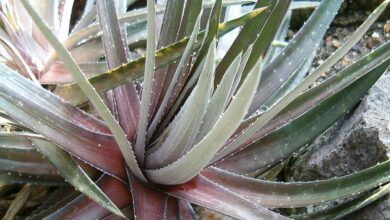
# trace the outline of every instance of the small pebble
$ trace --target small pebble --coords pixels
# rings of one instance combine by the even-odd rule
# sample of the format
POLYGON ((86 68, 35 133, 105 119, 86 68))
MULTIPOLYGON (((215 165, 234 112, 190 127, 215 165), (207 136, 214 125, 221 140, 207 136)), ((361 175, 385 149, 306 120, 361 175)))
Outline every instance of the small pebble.
POLYGON ((378 32, 373 32, 372 37, 375 38, 380 38, 380 36, 378 32))
POLYGON ((390 23, 386 23, 383 27, 383 29, 385 33, 389 33, 390 31, 390 23))
POLYGON ((294 34, 294 32, 293 31, 289 29, 287 33, 288 38, 293 38, 294 34))
POLYGON ((336 48, 338 48, 342 45, 341 44, 338 40, 334 39, 332 41, 332 46, 336 48))
POLYGON ((325 42, 327 46, 331 46, 332 44, 333 37, 331 36, 327 36, 325 40, 325 42))
POLYGON ((324 72, 323 71, 320 75, 320 77, 325 78, 327 78, 328 77, 326 73, 324 72))
POLYGON ((372 49, 378 46, 382 43, 382 40, 379 34, 380 33, 375 32, 371 35, 372 36, 368 38, 366 42, 366 46, 368 49, 372 49))
POLYGON ((352 63, 352 59, 348 56, 346 56, 341 60, 343 61, 341 61, 343 66, 346 66, 352 63))

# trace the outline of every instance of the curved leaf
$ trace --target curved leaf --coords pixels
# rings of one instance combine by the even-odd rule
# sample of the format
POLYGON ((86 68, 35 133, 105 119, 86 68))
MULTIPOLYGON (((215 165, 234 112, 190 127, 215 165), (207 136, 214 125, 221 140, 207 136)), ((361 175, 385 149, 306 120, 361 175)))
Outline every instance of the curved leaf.
POLYGON ((165 187, 164 191, 174 196, 184 200, 190 201, 195 204, 205 207, 238 219, 272 219, 276 220, 283 219, 288 219, 288 218, 273 212, 245 199, 239 194, 237 194, 208 179, 201 175, 198 175, 192 180, 186 183, 170 187, 165 187))
POLYGON ((337 206, 332 207, 319 211, 305 214, 289 216, 291 218, 299 220, 300 219, 316 219, 320 220, 333 219, 339 219, 370 204, 380 198, 390 193, 390 185, 389 183, 382 187, 381 187, 373 192, 352 201, 347 202, 337 206))
POLYGON ((390 161, 388 161, 364 170, 353 174, 328 180, 305 182, 277 182, 260 180, 238 175, 213 167, 204 170, 201 174, 205 176, 208 180, 215 182, 228 190, 241 196, 249 201, 261 206, 270 208, 295 207, 301 207, 309 205, 321 203, 358 194, 373 188, 390 180, 390 161))
POLYGON ((149 127, 147 133, 147 139, 149 140, 152 136, 154 132, 161 120, 175 86, 177 80, 182 71, 184 70, 185 64, 191 56, 197 35, 199 30, 200 18, 199 17, 197 22, 196 22, 194 30, 190 37, 189 41, 184 51, 179 63, 176 68, 174 75, 173 75, 169 86, 166 91, 163 99, 161 102, 160 106, 149 127))
POLYGON ((258 83, 260 81, 261 65, 261 58, 258 63, 247 77, 239 90, 227 109, 219 120, 215 124, 212 130, 197 144, 181 158, 169 165, 163 168, 155 170, 147 170, 145 171, 150 180, 162 184, 167 184, 169 185, 182 183, 188 181, 194 177, 200 170, 206 166, 231 135, 232 135, 243 119, 251 102, 258 83))
POLYGON ((111 135, 105 133, 108 129, 102 122, 65 102, 50 92, 41 87, 38 87, 33 83, 7 67, 3 65, 0 65, 0 96, 0 108, 15 119, 30 128, 79 158, 102 170, 120 178, 125 176, 124 161, 116 145, 115 141, 111 135), (114 161, 109 158, 116 158, 114 161))
POLYGON ((146 182, 142 172, 138 166, 135 156, 131 148, 131 145, 128 141, 123 131, 99 95, 82 72, 73 59, 70 54, 65 48, 62 43, 58 40, 45 21, 43 21, 27 0, 22 0, 23 5, 30 15, 36 24, 45 35, 48 41, 50 42, 54 49, 58 51, 60 57, 64 62, 64 63, 70 71, 75 80, 82 90, 84 94, 88 97, 98 112, 102 117, 108 125, 117 143, 120 150, 124 157, 124 159, 129 167, 136 176, 146 182))
POLYGON ((215 47, 217 42, 213 41, 206 58, 205 64, 201 66, 202 68, 198 83, 185 104, 178 114, 178 116, 174 119, 172 128, 165 140, 158 149, 147 157, 147 169, 153 169, 160 168, 169 164, 176 160, 186 153, 192 146, 202 122, 203 117, 212 91, 212 85, 215 66, 215 47))
POLYGON ((233 92, 233 84, 236 77, 237 72, 239 69, 240 64, 242 55, 240 53, 227 70, 222 79, 220 84, 215 91, 210 100, 207 106, 204 118, 203 117, 203 122, 201 126, 199 134, 197 134, 197 138, 196 142, 203 138, 213 127, 215 123, 222 114, 231 98, 231 94, 235 93, 233 92))
MULTIPOLYGON (((125 38, 121 36, 124 34, 124 28, 119 27, 114 1, 98 1, 97 4, 99 18, 103 35, 102 35, 105 54, 108 68, 111 69, 120 66, 124 63, 127 63, 127 57, 128 51, 125 47, 127 44, 125 38)), ((106 94, 106 97, 113 96, 112 112, 117 112, 116 118, 127 137, 128 141, 132 141, 136 132, 137 122, 139 117, 140 105, 139 97, 134 84, 133 83, 129 83, 122 86, 120 86, 114 89, 112 94, 106 94)))
POLYGON ((147 8, 148 12, 147 19, 148 24, 147 28, 148 32, 146 53, 145 64, 144 77, 142 89, 141 107, 137 130, 137 134, 135 146, 134 150, 139 164, 144 167, 145 155, 145 146, 147 129, 150 118, 149 114, 153 91, 152 92, 153 86, 154 77, 155 59, 156 41, 155 32, 156 27, 155 18, 155 5, 154 0, 147 0, 147 8))

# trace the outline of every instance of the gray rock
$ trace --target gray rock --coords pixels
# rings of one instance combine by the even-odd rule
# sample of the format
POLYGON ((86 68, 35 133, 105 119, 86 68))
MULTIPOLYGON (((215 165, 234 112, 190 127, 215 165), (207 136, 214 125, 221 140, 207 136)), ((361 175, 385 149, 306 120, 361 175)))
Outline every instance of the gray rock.
POLYGON ((291 177, 295 180, 309 180, 326 179, 337 176, 341 176, 367 168, 388 159, 390 154, 390 75, 383 75, 373 87, 355 110, 346 117, 340 120, 315 140, 306 153, 296 161, 291 169, 292 173, 291 177))
MULTIPOLYGON (((303 154, 294 161, 289 170, 287 179, 291 179, 297 181, 304 181, 326 179, 345 175, 362 170, 389 159, 390 155, 390 75, 387 74, 382 76, 356 108, 345 117, 332 126, 312 143, 303 154)), ((390 202, 386 200, 368 211, 365 209, 358 211, 371 213, 376 216, 385 215, 389 219, 390 202)), ((385 219, 384 218, 360 218, 363 219, 385 219)))

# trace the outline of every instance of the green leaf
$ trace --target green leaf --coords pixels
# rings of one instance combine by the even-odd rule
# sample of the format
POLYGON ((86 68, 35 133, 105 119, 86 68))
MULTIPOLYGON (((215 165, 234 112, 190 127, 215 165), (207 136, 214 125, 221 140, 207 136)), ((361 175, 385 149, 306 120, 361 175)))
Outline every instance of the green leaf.
POLYGON ((81 168, 69 154, 53 144, 47 141, 38 139, 32 139, 32 141, 41 154, 45 156, 52 165, 57 168, 61 175, 72 185, 78 190, 92 199, 103 207, 109 210, 119 216, 124 216, 121 212, 116 206, 96 185, 81 168))
POLYGON ((221 118, 216 122, 212 130, 197 144, 181 158, 169 165, 163 168, 155 170, 146 170, 145 172, 150 179, 155 182, 169 185, 182 183, 188 181, 198 174, 197 173, 205 167, 236 129, 243 119, 252 100, 259 81, 260 82, 261 58, 258 63, 247 77, 221 118))
POLYGON ((342 204, 322 210, 315 212, 298 215, 289 216, 290 218, 299 220, 300 219, 315 219, 319 220, 334 219, 339 219, 364 207, 368 205, 382 197, 390 193, 390 184, 388 184, 381 186, 377 190, 364 196, 358 198, 352 201, 347 202, 342 204))
MULTIPOLYGON (((161 132, 161 128, 167 127, 167 126, 178 110, 181 106, 181 103, 188 97, 189 93, 193 88, 198 80, 200 72, 198 67, 197 69, 194 63, 191 72, 191 77, 185 82, 181 82, 182 84, 186 83, 184 87, 180 92, 173 105, 165 118, 165 120, 161 123, 160 128, 157 132, 159 135, 161 132)), ((212 16, 210 17, 211 21, 215 20, 216 19, 212 17, 218 16, 219 11, 217 10, 213 10, 212 16)), ((215 35, 219 32, 215 30, 209 30, 211 31, 207 31, 206 35, 215 35)), ((209 40, 205 39, 205 44, 201 43, 203 48, 207 48, 208 46, 208 41, 209 40)), ((208 25, 214 25, 214 29, 215 29, 215 23, 209 21, 208 25)), ((265 10, 264 6, 263 8, 256 9, 255 11, 261 11, 265 10)), ((257 13, 253 18, 254 20, 258 17, 257 13)), ((220 34, 221 37, 224 34, 220 34)), ((238 22, 239 17, 238 19, 236 19, 238 22)), ((199 54, 198 57, 200 57, 199 54)))
POLYGON ((235 57, 244 50, 244 51, 256 40, 257 36, 261 31, 264 27, 266 21, 275 5, 278 1, 265 0, 267 1, 258 1, 255 7, 261 9, 263 6, 264 12, 260 14, 255 17, 250 21, 244 25, 242 29, 229 48, 225 55, 222 59, 217 66, 216 73, 216 77, 215 75, 216 80, 215 84, 219 84, 221 79, 223 75, 226 71, 229 65, 231 64, 235 57))
MULTIPOLYGON (((276 92, 264 103, 261 109, 266 109, 272 106, 279 101, 290 92, 306 77, 307 71, 310 67, 312 63, 312 59, 314 56, 314 54, 312 58, 311 56, 308 58, 303 62, 301 64, 296 70, 276 92)), ((257 113, 256 111, 255 116, 257 113)))
POLYGON ((146 136, 147 128, 150 117, 149 113, 150 111, 150 105, 152 97, 153 79, 155 64, 155 53, 156 47, 155 30, 156 26, 155 21, 155 5, 154 0, 148 0, 147 3, 148 15, 147 19, 148 23, 148 32, 146 53, 145 70, 142 91, 141 106, 139 119, 138 123, 136 144, 135 145, 135 153, 139 163, 143 166, 145 158, 145 148, 146 136))
POLYGON ((230 216, 236 219, 266 219, 281 220, 290 219, 279 214, 257 205, 254 203, 242 197, 242 195, 235 193, 208 179, 201 175, 197 175, 194 179, 186 183, 170 187, 165 187, 164 189, 167 193, 180 199, 190 201, 196 204, 204 207, 224 214, 225 215, 230 216))
POLYGON ((196 21, 202 9, 202 1, 186 1, 185 5, 184 10, 183 16, 181 20, 182 25, 181 26, 178 33, 178 39, 183 39, 181 38, 187 37, 191 34, 194 27, 196 21))
POLYGON ((257 132, 243 144, 230 143, 216 156, 215 161, 234 152, 236 154, 217 163, 217 166, 230 171, 243 174, 266 167, 290 155, 318 136, 355 105, 385 71, 390 64, 390 41, 350 66, 324 82, 302 94, 290 104, 272 121, 262 129, 257 132))
POLYGON ((149 127, 147 133, 147 139, 149 140, 152 136, 157 127, 161 120, 170 98, 174 90, 176 82, 185 67, 185 63, 187 62, 191 55, 193 51, 193 46, 194 48, 196 38, 198 34, 200 26, 200 17, 198 17, 198 19, 195 25, 194 30, 191 35, 188 43, 184 51, 179 63, 176 68, 174 75, 172 77, 171 81, 163 99, 161 102, 160 106, 149 127))
MULTIPOLYGON (((209 51, 205 60, 205 64, 201 66, 202 70, 197 85, 178 114, 179 116, 173 120, 173 127, 165 140, 157 150, 147 157, 147 168, 152 169, 159 168, 167 165, 178 159, 189 150, 192 146, 202 122, 208 102, 212 92, 212 88, 215 65, 215 49, 216 43, 214 39, 211 45, 209 51)), ((200 20, 198 18, 198 26, 200 20)))
POLYGON ((106 61, 109 69, 115 68, 127 62, 127 51, 124 49, 127 43, 123 41, 122 35, 117 16, 115 5, 115 2, 111 1, 105 1, 97 0, 97 9, 99 18, 99 22, 101 29, 106 61))
POLYGON ((265 22, 263 27, 252 47, 252 51, 245 68, 243 73, 244 77, 252 68, 260 57, 263 57, 271 44, 279 27, 287 13, 291 2, 291 0, 286 1, 278 1, 274 6, 271 11, 269 16, 265 22))
POLYGON ((390 161, 388 161, 356 173, 327 180, 304 182, 277 182, 260 180, 238 175, 213 167, 204 170, 201 174, 211 181, 224 187, 228 190, 239 195, 248 200, 260 206, 271 208, 300 207, 321 203, 347 197, 358 194, 375 187, 390 180, 390 161))
POLYGON ((84 7, 82 16, 81 17, 74 26, 72 30, 71 31, 70 35, 83 29, 91 25, 96 18, 97 12, 96 8, 94 5, 94 1, 96 0, 87 0, 84 7))
POLYGON ((197 142, 205 136, 213 127, 215 123, 222 114, 231 98, 231 94, 234 94, 233 88, 233 84, 240 66, 241 59, 242 55, 240 53, 227 70, 222 79, 220 84, 215 91, 210 100, 207 106, 205 115, 196 141, 197 142))
MULTIPOLYGON (((96 62, 103 57, 104 57, 105 53, 101 36, 100 36, 93 39, 91 39, 84 43, 75 47, 70 49, 72 55, 78 63, 87 62, 96 62)), ((146 39, 146 31, 144 27, 146 25, 146 21, 138 21, 140 22, 135 22, 126 26, 125 31, 126 29, 127 43, 129 47, 141 43, 141 41, 146 39)), ((104 72, 106 71, 101 71, 100 73, 104 72)))
POLYGON ((264 68, 264 80, 261 81, 256 95, 249 112, 251 114, 259 109, 270 96, 275 93, 275 92, 302 64, 306 58, 312 56, 316 51, 326 31, 337 12, 342 2, 341 0, 324 0, 316 9, 305 24, 279 56, 274 59, 269 65, 264 68), (309 50, 306 48, 312 48, 309 50))
MULTIPOLYGON (((192 67, 192 72, 195 72, 197 67, 202 61, 208 52, 211 44, 213 40, 217 38, 219 29, 219 23, 221 14, 222 6, 222 0, 216 0, 214 4, 208 20, 206 28, 205 37, 203 40, 202 45, 199 50, 196 58, 192 67)), ((193 27, 192 27, 189 32, 190 33, 192 33, 193 27)))
POLYGON ((184 2, 185 3, 189 4, 185 1, 177 0, 168 0, 167 3, 166 8, 163 19, 161 30, 158 41, 159 41, 158 48, 164 47, 175 42, 176 42, 178 35, 178 31, 182 22, 181 18, 182 18, 184 6, 184 2))
MULTIPOLYGON (((94 36, 98 37, 102 33, 99 33, 100 29, 99 23, 93 23, 87 27, 80 30, 76 32, 71 33, 71 35, 66 39, 65 39, 63 43, 66 49, 71 49, 73 48, 82 42, 86 40, 95 39, 90 37, 94 36)), ((118 19, 120 24, 128 24, 132 25, 132 23, 137 22, 144 20, 147 16, 147 9, 137 9, 139 10, 134 10, 127 13, 118 17, 118 19)), ((250 3, 254 0, 224 0, 223 3, 224 6, 232 5, 250 3)), ((58 57, 57 51, 53 51, 49 56, 45 64, 47 70, 51 66, 58 57)), ((156 14, 160 14, 164 12, 166 6, 156 6, 156 14)), ((212 7, 213 3, 211 2, 206 2, 202 7, 208 8, 212 7)), ((197 0, 193 2, 198 2, 197 0)))
MULTIPOLYGON (((189 2, 178 0, 171 0, 166 2, 166 8, 162 22, 158 42, 157 49, 160 49, 168 45, 176 42, 177 40, 179 29, 181 25, 184 8, 184 4, 189 2)), ((165 111, 166 105, 160 110, 162 102, 163 97, 165 97, 168 89, 172 81, 172 78, 176 69, 176 65, 177 64, 173 63, 157 70, 154 74, 153 92, 154 94, 151 99, 151 104, 149 113, 153 116, 153 115, 157 114, 157 111, 165 111)), ((150 117, 154 119, 149 127, 151 127, 154 121, 156 121, 156 117, 150 117)), ((148 131, 147 136, 147 142, 150 138, 150 134, 148 131)), ((182 74, 181 78, 182 77, 186 74, 182 74)), ((155 127, 150 130, 155 130, 155 127)), ((190 62, 189 60, 186 62, 190 62)))
MULTIPOLYGON (((91 83, 98 93, 101 94, 115 87, 127 82, 138 80, 142 78, 145 62, 145 56, 136 60, 98 76, 89 79, 91 83)), ((186 46, 189 39, 186 38, 176 43, 161 49, 156 52, 156 68, 159 68, 170 63, 179 58, 180 58, 186 46)), ((87 101, 87 97, 83 93, 77 84, 71 84, 69 85, 59 86, 55 89, 55 93, 59 95, 70 102, 75 105, 80 104, 87 101)), ((239 18, 219 25, 220 36, 249 21, 254 17, 263 11, 263 9, 258 9, 248 13, 239 18)), ((204 36, 204 32, 198 33, 198 38, 195 43, 194 50, 199 49, 204 36)))
MULTIPOLYGON (((289 104, 295 99, 303 92, 308 89, 311 84, 318 78, 322 72, 326 70, 347 52, 361 37, 364 33, 380 14, 380 13, 389 2, 390 1, 385 1, 370 16, 355 32, 351 38, 344 44, 331 56, 320 66, 311 74, 307 77, 296 87, 277 103, 256 119, 256 121, 251 124, 242 134, 236 138, 233 145, 237 146, 242 144, 250 139, 257 132, 273 118, 289 104)), ((275 76, 281 72, 276 71, 275 74, 271 74, 267 80, 271 80, 269 82, 277 80, 275 76)), ((280 61, 275 60, 267 67, 269 67, 280 61)), ((272 71, 266 67, 264 71, 272 71)), ((296 57, 296 59, 302 60, 302 57, 296 57)), ((287 60, 280 60, 283 64, 287 60)), ((231 151, 227 149, 232 147, 230 146, 226 148, 226 151, 231 151)), ((321 9, 323 11, 326 9, 318 8, 317 10, 321 9)), ((261 81, 260 86, 265 82, 261 81)), ((281 54, 282 58, 285 55, 281 54)))
POLYGON ((296 1, 292 2, 292 3, 290 7, 291 10, 301 9, 308 8, 312 8, 319 7, 317 6, 321 3, 319 2, 307 1, 296 1))
POLYGON ((287 37, 288 32, 292 15, 292 11, 291 8, 294 3, 294 2, 290 4, 290 9, 286 13, 281 24, 280 25, 277 32, 276 33, 272 43, 269 48, 267 52, 264 60, 264 64, 265 66, 269 64, 272 60, 280 54, 284 47, 285 46, 280 47, 280 46, 275 45, 275 42, 283 42, 288 43, 284 41, 287 37))
MULTIPOLYGON (((43 219, 38 217, 45 214, 45 219, 101 219, 106 216, 111 214, 110 211, 100 205, 85 195, 81 195, 76 198, 72 199, 73 197, 69 198, 71 201, 67 203, 63 206, 60 206, 56 209, 49 209, 37 215, 35 219, 43 219)), ((121 181, 117 179, 107 175, 102 175, 96 182, 96 183, 102 192, 115 203, 117 207, 122 208, 127 207, 131 204, 132 200, 128 185, 121 181)), ((67 198, 64 202, 69 201, 67 198)), ((119 215, 115 217, 120 218, 119 215)))

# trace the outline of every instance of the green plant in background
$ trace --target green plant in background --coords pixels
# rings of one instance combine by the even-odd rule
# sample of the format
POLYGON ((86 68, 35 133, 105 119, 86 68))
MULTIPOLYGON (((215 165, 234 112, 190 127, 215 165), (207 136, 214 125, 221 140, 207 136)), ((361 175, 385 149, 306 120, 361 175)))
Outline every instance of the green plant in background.
POLYGON ((329 180, 285 183, 272 180, 283 168, 287 158, 318 136, 356 104, 390 65, 390 41, 384 44, 320 84, 313 87, 320 74, 333 66, 364 34, 390 2, 385 0, 340 48, 315 70, 307 73, 326 30, 335 16, 341 4, 341 0, 323 0, 301 29, 283 49, 274 47, 274 43, 283 38, 291 8, 314 6, 308 2, 294 3, 282 0, 277 1, 265 0, 255 2, 254 10, 234 20, 220 23, 222 8, 235 4, 250 3, 254 1, 235 0, 197 1, 168 0, 165 7, 155 5, 154 0, 148 0, 146 9, 126 12, 127 1, 88 1, 82 17, 72 30, 68 31, 73 1, 1 1, 0 64, 0 105, 3 130, 0 134, 0 186, 18 183, 26 183, 7 211, 6 218, 12 218, 28 199, 28 189, 32 184, 57 186, 46 201, 30 215, 28 219, 116 219, 122 217, 144 219, 196 219, 191 203, 240 219, 338 218, 350 213, 389 192, 390 161, 385 162, 357 173, 329 180), (370 193, 349 202, 317 212, 291 216, 279 214, 269 209, 304 207, 368 192, 370 193), (243 27, 222 59, 217 62, 216 53, 219 37, 238 27, 243 27), (156 28, 156 14, 161 21, 161 29, 156 28))

